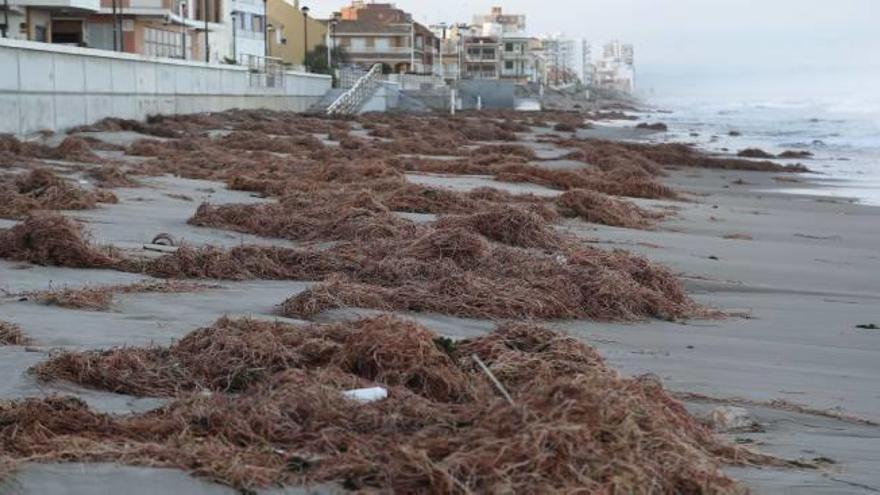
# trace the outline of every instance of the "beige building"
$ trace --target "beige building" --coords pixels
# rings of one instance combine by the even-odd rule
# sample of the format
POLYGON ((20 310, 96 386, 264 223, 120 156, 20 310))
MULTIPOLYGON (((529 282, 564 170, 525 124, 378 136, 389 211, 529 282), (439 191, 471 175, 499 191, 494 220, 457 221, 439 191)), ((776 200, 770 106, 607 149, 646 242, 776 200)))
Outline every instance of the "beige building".
POLYGON ((334 31, 337 42, 347 53, 350 62, 366 67, 378 63, 382 64, 386 72, 412 72, 422 74, 433 74, 435 57, 439 50, 439 40, 430 29, 413 20, 412 16, 392 4, 380 3, 372 3, 368 4, 358 0, 341 10, 341 18, 334 31))
POLYGON ((308 15, 304 16, 299 0, 268 0, 267 6, 269 23, 268 27, 269 43, 269 56, 282 59, 285 64, 300 66, 304 65, 304 57, 306 49, 310 52, 321 46, 327 46, 328 40, 328 21, 316 19, 308 15))

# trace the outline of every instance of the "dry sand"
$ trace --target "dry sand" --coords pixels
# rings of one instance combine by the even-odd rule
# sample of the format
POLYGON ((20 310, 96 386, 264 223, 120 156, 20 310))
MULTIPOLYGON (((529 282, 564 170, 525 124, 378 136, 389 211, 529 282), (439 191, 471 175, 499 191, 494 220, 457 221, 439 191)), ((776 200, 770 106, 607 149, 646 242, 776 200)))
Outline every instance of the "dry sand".
MULTIPOLYGON (((749 409, 767 431, 730 437, 789 458, 828 458, 836 462, 821 470, 736 469, 729 472, 759 493, 876 493, 880 485, 880 393, 876 384, 880 358, 880 332, 855 329, 855 325, 880 321, 880 229, 876 228, 880 209, 834 200, 778 193, 774 174, 686 169, 671 174, 668 184, 691 193, 689 202, 640 201, 641 206, 677 208, 677 214, 652 231, 612 228, 569 221, 561 227, 603 247, 637 251, 683 275, 692 295, 702 303, 751 316, 671 324, 657 321, 628 325, 570 321, 556 324, 600 349, 613 366, 628 374, 656 373, 671 390, 705 397, 686 400, 692 411, 702 415, 716 405, 733 402, 749 409), (733 234, 749 235, 753 240, 724 239, 733 234), (731 185, 738 178, 752 185, 731 185), (772 401, 802 406, 803 411, 772 401)), ((79 395, 97 409, 112 412, 141 411, 155 406, 157 402, 59 385, 38 385, 25 371, 54 348, 95 349, 123 345, 166 344, 224 314, 275 318, 270 301, 281 302, 309 285, 295 282, 222 283, 223 288, 188 294, 129 294, 119 296, 112 311, 99 313, 47 307, 23 300, 13 294, 52 287, 128 283, 143 278, 113 271, 52 268, 0 261, 0 316, 21 326, 35 342, 34 346, 0 348, 0 369, 6 379, 0 389, 0 399, 60 393, 79 395)), ((97 241, 135 248, 159 232, 168 232, 193 244, 288 243, 185 224, 200 201, 209 197, 214 204, 260 201, 245 193, 226 191, 221 183, 165 178, 148 180, 144 187, 116 191, 121 203, 70 215, 88 221, 97 241), (191 196, 191 203, 167 194, 191 196)), ((1 493, 117 493, 121 488, 130 493, 228 493, 226 488, 195 480, 179 472, 105 465, 28 466, 1 493)), ((453 337, 473 336, 492 328, 491 322, 421 314, 408 314, 435 330, 453 337)), ((487 185, 523 193, 523 185, 507 185, 482 177, 412 175, 411 181, 465 190, 487 185)), ((641 135, 625 128, 578 130, 579 137, 634 138, 641 135)), ((335 320, 369 312, 349 309, 325 312, 319 320, 335 320)), ((553 158, 565 154, 545 144, 532 143, 541 158, 553 158)), ((559 192, 527 185, 527 192, 551 195, 559 192)), ((543 166, 571 167, 568 161, 546 161, 543 166)), ((285 493, 311 493, 292 489, 285 493)))

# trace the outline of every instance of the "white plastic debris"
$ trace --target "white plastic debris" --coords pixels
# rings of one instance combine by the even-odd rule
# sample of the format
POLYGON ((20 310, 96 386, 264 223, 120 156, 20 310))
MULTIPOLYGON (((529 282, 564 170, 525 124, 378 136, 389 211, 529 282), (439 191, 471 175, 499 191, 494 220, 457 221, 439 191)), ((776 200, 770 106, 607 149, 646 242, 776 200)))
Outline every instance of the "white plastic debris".
POLYGON ((343 392, 346 397, 362 402, 367 403, 385 399, 388 395, 387 389, 380 387, 373 387, 371 388, 355 389, 343 392))
POLYGON ((746 409, 740 407, 726 406, 722 406, 714 409, 710 415, 712 426, 715 431, 724 433, 731 432, 735 432, 756 431, 760 429, 760 426, 746 409))

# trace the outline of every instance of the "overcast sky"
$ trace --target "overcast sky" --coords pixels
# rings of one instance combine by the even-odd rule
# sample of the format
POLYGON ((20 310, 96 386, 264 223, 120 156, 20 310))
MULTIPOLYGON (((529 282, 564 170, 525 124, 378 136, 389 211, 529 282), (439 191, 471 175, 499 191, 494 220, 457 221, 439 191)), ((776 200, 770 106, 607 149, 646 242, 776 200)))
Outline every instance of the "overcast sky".
MULTIPOLYGON (((782 74, 814 74, 820 71, 873 74, 880 74, 880 0, 493 0, 396 0, 397 5, 412 13, 422 23, 469 21, 475 12, 488 12, 492 5, 501 5, 506 12, 526 14, 530 34, 562 32, 574 37, 585 37, 593 43, 595 53, 602 42, 617 38, 635 44, 637 65, 644 73, 686 77, 695 69, 725 73, 739 77, 750 71, 772 71, 782 74)), ((314 10, 324 14, 345 3, 322 0, 315 0, 314 10)))

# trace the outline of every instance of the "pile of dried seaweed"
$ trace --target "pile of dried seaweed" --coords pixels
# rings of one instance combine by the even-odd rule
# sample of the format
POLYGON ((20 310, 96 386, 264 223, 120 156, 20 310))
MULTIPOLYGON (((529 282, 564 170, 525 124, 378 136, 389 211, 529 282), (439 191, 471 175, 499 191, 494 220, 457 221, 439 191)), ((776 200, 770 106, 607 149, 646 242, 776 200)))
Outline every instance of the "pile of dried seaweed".
POLYGON ((64 379, 102 390, 173 399, 166 407, 144 414, 117 416, 97 414, 75 398, 30 399, 0 404, 0 448, 11 458, 32 461, 112 461, 140 465, 176 467, 243 490, 329 481, 351 490, 442 493, 507 492, 736 493, 743 490, 718 469, 724 464, 765 464, 779 461, 717 440, 652 378, 623 378, 609 368, 593 349, 572 338, 533 325, 505 324, 486 336, 455 342, 441 338, 419 325, 387 316, 341 324, 300 327, 268 322, 223 319, 168 348, 124 348, 98 352, 62 353, 34 370, 42 380, 64 379), (382 385, 388 390, 388 398, 363 404, 344 395, 345 390, 382 385), (505 399, 476 362, 484 362, 511 400, 505 399))

